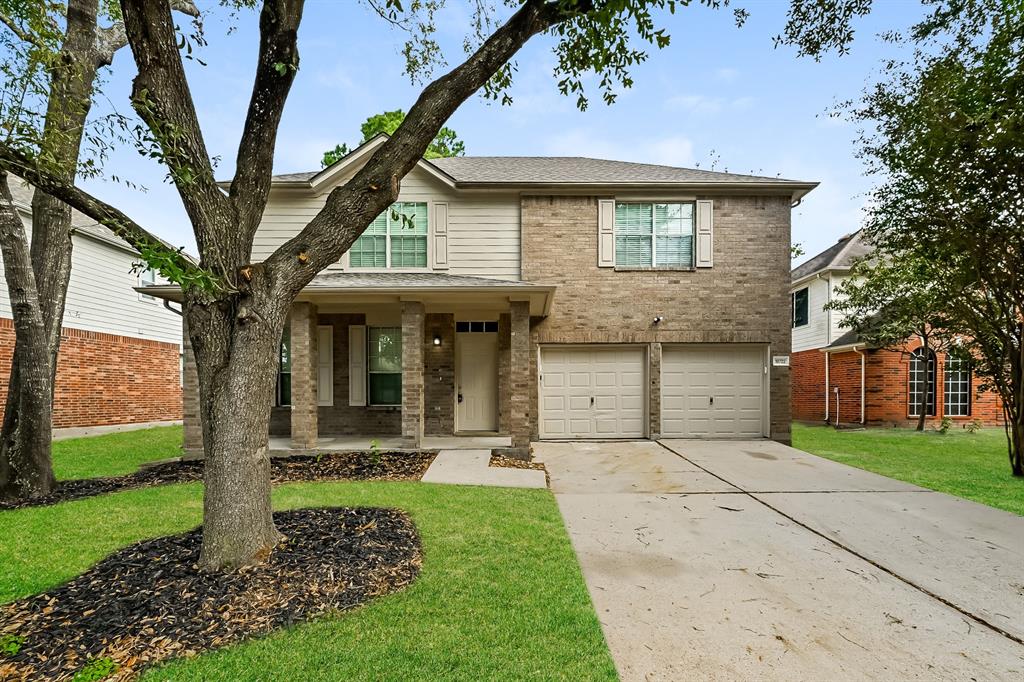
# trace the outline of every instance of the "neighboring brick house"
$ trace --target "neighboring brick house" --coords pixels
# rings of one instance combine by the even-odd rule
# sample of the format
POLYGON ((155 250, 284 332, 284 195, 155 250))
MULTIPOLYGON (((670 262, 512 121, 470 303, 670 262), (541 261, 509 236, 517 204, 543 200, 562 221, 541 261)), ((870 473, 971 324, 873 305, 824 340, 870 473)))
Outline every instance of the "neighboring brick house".
MULTIPOLYGON (((423 161, 403 180, 396 210, 412 222, 385 211, 337 264, 318 275, 296 300, 282 349, 276 405, 272 408, 271 437, 290 436, 292 448, 305 449, 339 435, 400 436, 409 447, 419 445, 424 435, 502 434, 514 448, 525 448, 532 439, 710 437, 790 439, 788 286, 791 204, 815 187, 815 183, 586 158, 462 157, 423 161)), ((331 189, 351 176, 384 140, 381 135, 323 171, 277 176, 253 248, 252 261, 260 262, 316 214, 331 189)), ((185 405, 186 447, 201 446, 193 367, 186 349, 185 405)), ((175 287, 153 287, 152 293, 175 300, 181 295, 175 287)))
MULTIPOLYGON (((76 212, 73 216, 73 238, 72 267, 63 321, 62 337, 57 366, 53 420, 54 428, 103 426, 181 420, 181 316, 166 308, 160 299, 138 293, 134 287, 154 282, 151 271, 141 275, 131 270, 140 257, 137 252, 107 229, 76 212)), ((5 285, 0 287, 0 415, 5 403, 15 338, 11 309, 5 285)), ((31 227, 31 188, 19 179, 9 177, 12 194, 29 231, 31 227)))
POLYGON ((1001 405, 995 393, 979 391, 981 381, 974 376, 968 363, 945 353, 931 353, 928 362, 919 338, 909 337, 901 349, 877 349, 862 341, 854 331, 840 326, 842 313, 823 308, 840 293, 840 284, 848 277, 855 261, 871 254, 871 249, 859 232, 843 237, 835 244, 791 271, 792 349, 792 414, 794 420, 828 423, 908 426, 917 422, 926 368, 930 372, 927 419, 932 424, 947 416, 958 422, 980 421, 986 425, 1002 422, 1001 405))

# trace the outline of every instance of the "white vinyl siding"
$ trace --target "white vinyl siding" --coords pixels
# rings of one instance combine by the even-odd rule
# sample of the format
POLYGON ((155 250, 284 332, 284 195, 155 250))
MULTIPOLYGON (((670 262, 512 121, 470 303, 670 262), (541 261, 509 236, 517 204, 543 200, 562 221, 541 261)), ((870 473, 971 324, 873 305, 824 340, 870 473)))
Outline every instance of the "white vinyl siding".
MULTIPOLYGON (((828 312, 824 308, 829 300, 829 280, 827 274, 820 279, 812 278, 791 289, 791 294, 806 287, 808 291, 808 324, 792 328, 792 352, 823 348, 840 337, 848 330, 839 324, 843 316, 839 311, 828 312)), ((838 294, 835 289, 843 278, 833 274, 833 301, 838 294)))
MULTIPOLYGON (((439 203, 447 204, 447 266, 443 270, 450 274, 517 280, 521 278, 520 196, 514 193, 458 194, 420 169, 414 169, 402 181, 399 202, 427 203, 429 211, 439 203)), ((263 261, 280 245, 297 234, 323 207, 327 194, 314 196, 291 191, 273 190, 255 238, 252 253, 253 262, 263 261)), ((328 271, 337 272, 343 269, 342 263, 329 266, 328 271)))
POLYGON ((665 267, 692 268, 694 264, 694 205, 690 203, 660 203, 618 202, 615 207, 615 264, 620 267, 665 267))

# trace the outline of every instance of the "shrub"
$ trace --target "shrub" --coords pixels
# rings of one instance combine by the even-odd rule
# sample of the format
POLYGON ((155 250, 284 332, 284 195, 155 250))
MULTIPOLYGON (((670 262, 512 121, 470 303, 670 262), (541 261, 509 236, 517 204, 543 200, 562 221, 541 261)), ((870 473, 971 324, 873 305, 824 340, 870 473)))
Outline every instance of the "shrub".
POLYGON ((944 434, 948 432, 954 423, 950 417, 947 416, 942 418, 940 424, 937 428, 938 432, 944 434))
POLYGON ((71 682, 97 682, 109 676, 118 670, 118 666, 111 658, 99 658, 90 660, 83 668, 76 673, 71 682))
POLYGON ((6 634, 4 635, 0 635, 0 656, 13 656, 19 652, 21 647, 24 643, 25 637, 12 634, 6 634))

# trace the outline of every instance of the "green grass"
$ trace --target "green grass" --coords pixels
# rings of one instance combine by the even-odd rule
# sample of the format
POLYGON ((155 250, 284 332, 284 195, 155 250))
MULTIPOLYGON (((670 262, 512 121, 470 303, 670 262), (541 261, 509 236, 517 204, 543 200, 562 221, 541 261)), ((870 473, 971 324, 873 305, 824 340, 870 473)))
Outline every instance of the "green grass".
MULTIPOLYGON (((407 482, 331 482, 282 485, 273 491, 276 509, 316 506, 379 506, 400 508, 411 514, 421 534, 426 554, 422 574, 409 589, 377 600, 356 611, 279 631, 266 637, 151 670, 146 680, 363 680, 436 679, 477 680, 560 679, 611 680, 617 677, 553 496, 548 491, 446 486, 407 482)), ((45 590, 80 573, 114 549, 145 538, 184 531, 198 524, 201 517, 201 484, 187 484, 130 491, 47 507, 0 512, 0 602, 45 590)))
POLYGON ((944 435, 935 431, 918 432, 908 429, 869 429, 861 431, 837 431, 829 427, 793 424, 793 447, 846 464, 924 487, 958 496, 1024 516, 1024 480, 1012 477, 1007 455, 1005 434, 1002 429, 984 429, 974 434, 961 430, 952 430, 944 435))
POLYGON ((181 454, 182 426, 168 426, 148 429, 57 441, 53 443, 52 455, 55 473, 58 479, 69 479, 114 476, 134 473, 143 462, 175 457, 181 454))

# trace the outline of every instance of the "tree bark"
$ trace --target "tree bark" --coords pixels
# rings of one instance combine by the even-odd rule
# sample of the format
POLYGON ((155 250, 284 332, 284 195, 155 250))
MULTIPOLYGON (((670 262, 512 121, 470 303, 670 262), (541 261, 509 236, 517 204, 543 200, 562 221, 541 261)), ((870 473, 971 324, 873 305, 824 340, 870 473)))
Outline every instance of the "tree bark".
POLYGON ((0 173, 0 251, 2 255, 17 339, 12 365, 10 388, 0 436, 0 499, 30 498, 50 493, 56 484, 50 459, 53 361, 48 348, 45 326, 23 223, 10 192, 7 173, 0 173))
POLYGON ((206 570, 223 570, 263 561, 281 538, 273 522, 270 494, 270 465, 268 453, 269 419, 278 368, 278 347, 287 315, 288 303, 271 297, 265 288, 258 294, 241 294, 227 301, 208 302, 191 299, 186 307, 187 324, 197 367, 205 460, 204 525, 200 566, 206 570))

